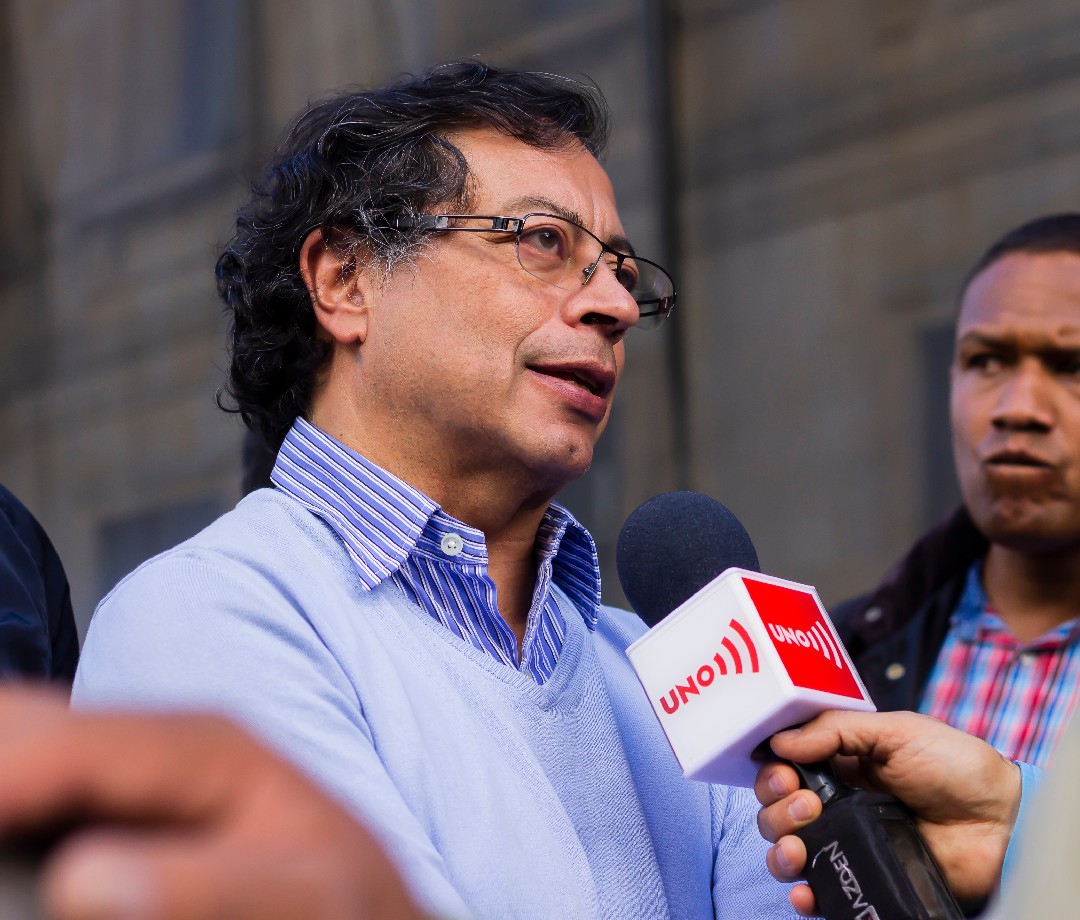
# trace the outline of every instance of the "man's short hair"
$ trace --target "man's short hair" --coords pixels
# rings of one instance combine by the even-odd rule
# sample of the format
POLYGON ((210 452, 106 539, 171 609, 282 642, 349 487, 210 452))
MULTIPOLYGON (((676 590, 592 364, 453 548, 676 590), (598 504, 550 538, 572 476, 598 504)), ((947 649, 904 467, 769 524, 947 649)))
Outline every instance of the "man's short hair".
POLYGON ((991 245, 967 275, 961 289, 961 297, 965 294, 972 281, 989 267, 1006 256, 1014 253, 1041 254, 1062 252, 1080 255, 1080 213, 1061 213, 1034 219, 1008 232, 991 245))
POLYGON ((456 130, 488 125, 539 149, 555 149, 575 141, 595 156, 601 155, 607 141, 608 109, 596 87, 552 74, 503 71, 472 60, 446 64, 380 89, 341 92, 310 107, 299 116, 238 212, 235 234, 216 263, 217 289, 232 317, 229 334, 230 372, 218 404, 236 412, 276 450, 295 418, 306 413, 318 373, 330 346, 317 338, 314 311, 299 269, 299 254, 305 238, 316 228, 355 266, 359 259, 386 272, 416 253, 423 243, 419 232, 387 229, 389 217, 421 213, 440 203, 467 210, 470 196, 468 163, 446 135, 456 130))

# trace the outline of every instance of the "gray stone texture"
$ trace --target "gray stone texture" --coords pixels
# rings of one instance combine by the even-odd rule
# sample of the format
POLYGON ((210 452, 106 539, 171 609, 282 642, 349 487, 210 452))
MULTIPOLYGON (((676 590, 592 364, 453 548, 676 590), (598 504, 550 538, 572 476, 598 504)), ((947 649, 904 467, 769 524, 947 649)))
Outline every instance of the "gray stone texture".
POLYGON ((948 328, 963 271, 996 235, 1031 216, 1080 204, 1080 7, 1054 0, 710 0, 522 3, 517 0, 3 0, 0 4, 0 430, 0 480, 19 494, 45 524, 65 561, 82 623, 120 568, 178 539, 239 498, 240 423, 216 408, 225 324, 213 287, 212 265, 248 176, 299 107, 335 86, 377 83, 446 59, 475 55, 496 64, 589 76, 603 88, 614 111, 615 137, 606 162, 637 249, 675 267, 681 297, 675 320, 659 333, 631 333, 619 405, 591 472, 567 491, 567 500, 599 537, 608 600, 621 600, 612 565, 614 538, 625 515, 651 494, 676 487, 701 489, 731 506, 747 524, 767 571, 816 584, 828 601, 867 586, 954 495, 943 412, 948 328))

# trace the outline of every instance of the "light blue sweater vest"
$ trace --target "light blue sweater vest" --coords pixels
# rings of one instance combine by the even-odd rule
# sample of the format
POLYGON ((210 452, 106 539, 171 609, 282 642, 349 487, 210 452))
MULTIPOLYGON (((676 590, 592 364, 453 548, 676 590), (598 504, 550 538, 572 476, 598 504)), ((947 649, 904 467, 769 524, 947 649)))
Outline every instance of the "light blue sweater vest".
POLYGON ((75 702, 213 708, 237 718, 308 772, 378 833, 421 903, 439 917, 548 920, 576 918, 768 918, 793 916, 784 887, 768 877, 755 821, 756 804, 748 791, 685 781, 623 651, 646 627, 632 613, 604 607, 595 633, 560 595, 568 628, 564 648, 552 677, 542 686, 462 642, 387 583, 365 592, 342 545, 327 525, 291 499, 272 490, 260 490, 194 538, 148 562, 119 584, 96 610, 73 689, 75 702))

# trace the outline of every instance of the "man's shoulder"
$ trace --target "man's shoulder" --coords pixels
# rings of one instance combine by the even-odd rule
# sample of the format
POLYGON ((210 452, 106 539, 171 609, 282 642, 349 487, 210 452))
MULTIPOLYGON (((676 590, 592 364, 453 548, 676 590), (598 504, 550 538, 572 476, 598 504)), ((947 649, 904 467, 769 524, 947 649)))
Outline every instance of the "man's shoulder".
POLYGON ((920 536, 905 555, 897 561, 874 588, 830 607, 830 614, 840 632, 866 632, 868 636, 878 636, 906 624, 932 599, 964 577, 971 566, 985 554, 988 543, 985 537, 979 532, 966 509, 961 506, 920 536))
POLYGON ((44 529, 30 511, 8 490, 0 484, 0 553, 4 558, 4 567, 11 576, 29 589, 36 581, 49 599, 48 603, 62 618, 71 620, 71 627, 74 631, 74 622, 70 607, 67 578, 58 555, 44 529))
POLYGON ((0 514, 13 526, 18 526, 32 519, 32 515, 13 493, 0 483, 0 514))
POLYGON ((160 679, 148 674, 168 671, 186 693, 189 687, 181 670, 197 660, 210 668, 215 660, 229 659, 241 648, 251 655, 325 655, 325 629, 337 629, 346 612, 355 610, 359 591, 354 591, 348 554, 322 521, 298 503, 269 490, 259 490, 193 537, 150 559, 120 581, 97 606, 87 631, 77 686, 84 696, 107 685, 114 688, 129 678, 133 687, 154 687, 160 679))
POLYGON ((649 627, 640 617, 631 611, 609 605, 600 605, 597 621, 597 630, 604 638, 623 649, 628 646, 647 631, 649 627))
POLYGON ((60 559, 42 526, 20 500, 4 487, 0 485, 0 602, 6 612, 13 613, 5 620, 4 645, 0 659, 5 673, 58 677, 70 682, 78 658, 79 646, 67 577, 60 559))
POLYGON ((333 543, 333 531, 315 512, 292 496, 276 488, 260 488, 248 494, 235 506, 180 546, 197 547, 213 550, 247 553, 278 552, 284 547, 305 548, 310 545, 323 546, 328 540, 333 543))
POLYGON ((55 556, 55 552, 42 527, 33 515, 19 499, 5 487, 0 484, 0 525, 5 535, 9 535, 11 539, 16 540, 35 561, 39 565, 44 558, 55 556))
POLYGON ((134 591, 143 592, 187 578, 192 579, 191 591, 197 593, 208 577, 242 581, 270 574, 275 581, 304 578, 318 559, 331 560, 344 555, 324 523, 299 503, 273 489, 260 489, 245 497, 232 509, 186 540, 148 559, 120 581, 102 602, 102 606, 115 597, 134 591))

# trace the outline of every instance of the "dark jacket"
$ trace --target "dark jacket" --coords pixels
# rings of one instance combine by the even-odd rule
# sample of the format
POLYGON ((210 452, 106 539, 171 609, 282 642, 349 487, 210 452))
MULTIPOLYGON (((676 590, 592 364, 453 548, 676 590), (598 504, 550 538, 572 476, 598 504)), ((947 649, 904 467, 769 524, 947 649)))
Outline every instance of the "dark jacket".
POLYGON ((950 616, 959 600, 969 567, 986 553, 988 543, 976 527, 963 506, 922 536, 873 591, 837 605, 830 614, 874 702, 881 710, 916 710, 947 633, 950 616))
POLYGON ((71 605, 68 582, 59 558, 44 531, 27 509, 4 487, 0 485, 0 679, 23 676, 52 679, 70 686, 78 660, 79 650, 78 636, 71 605))

